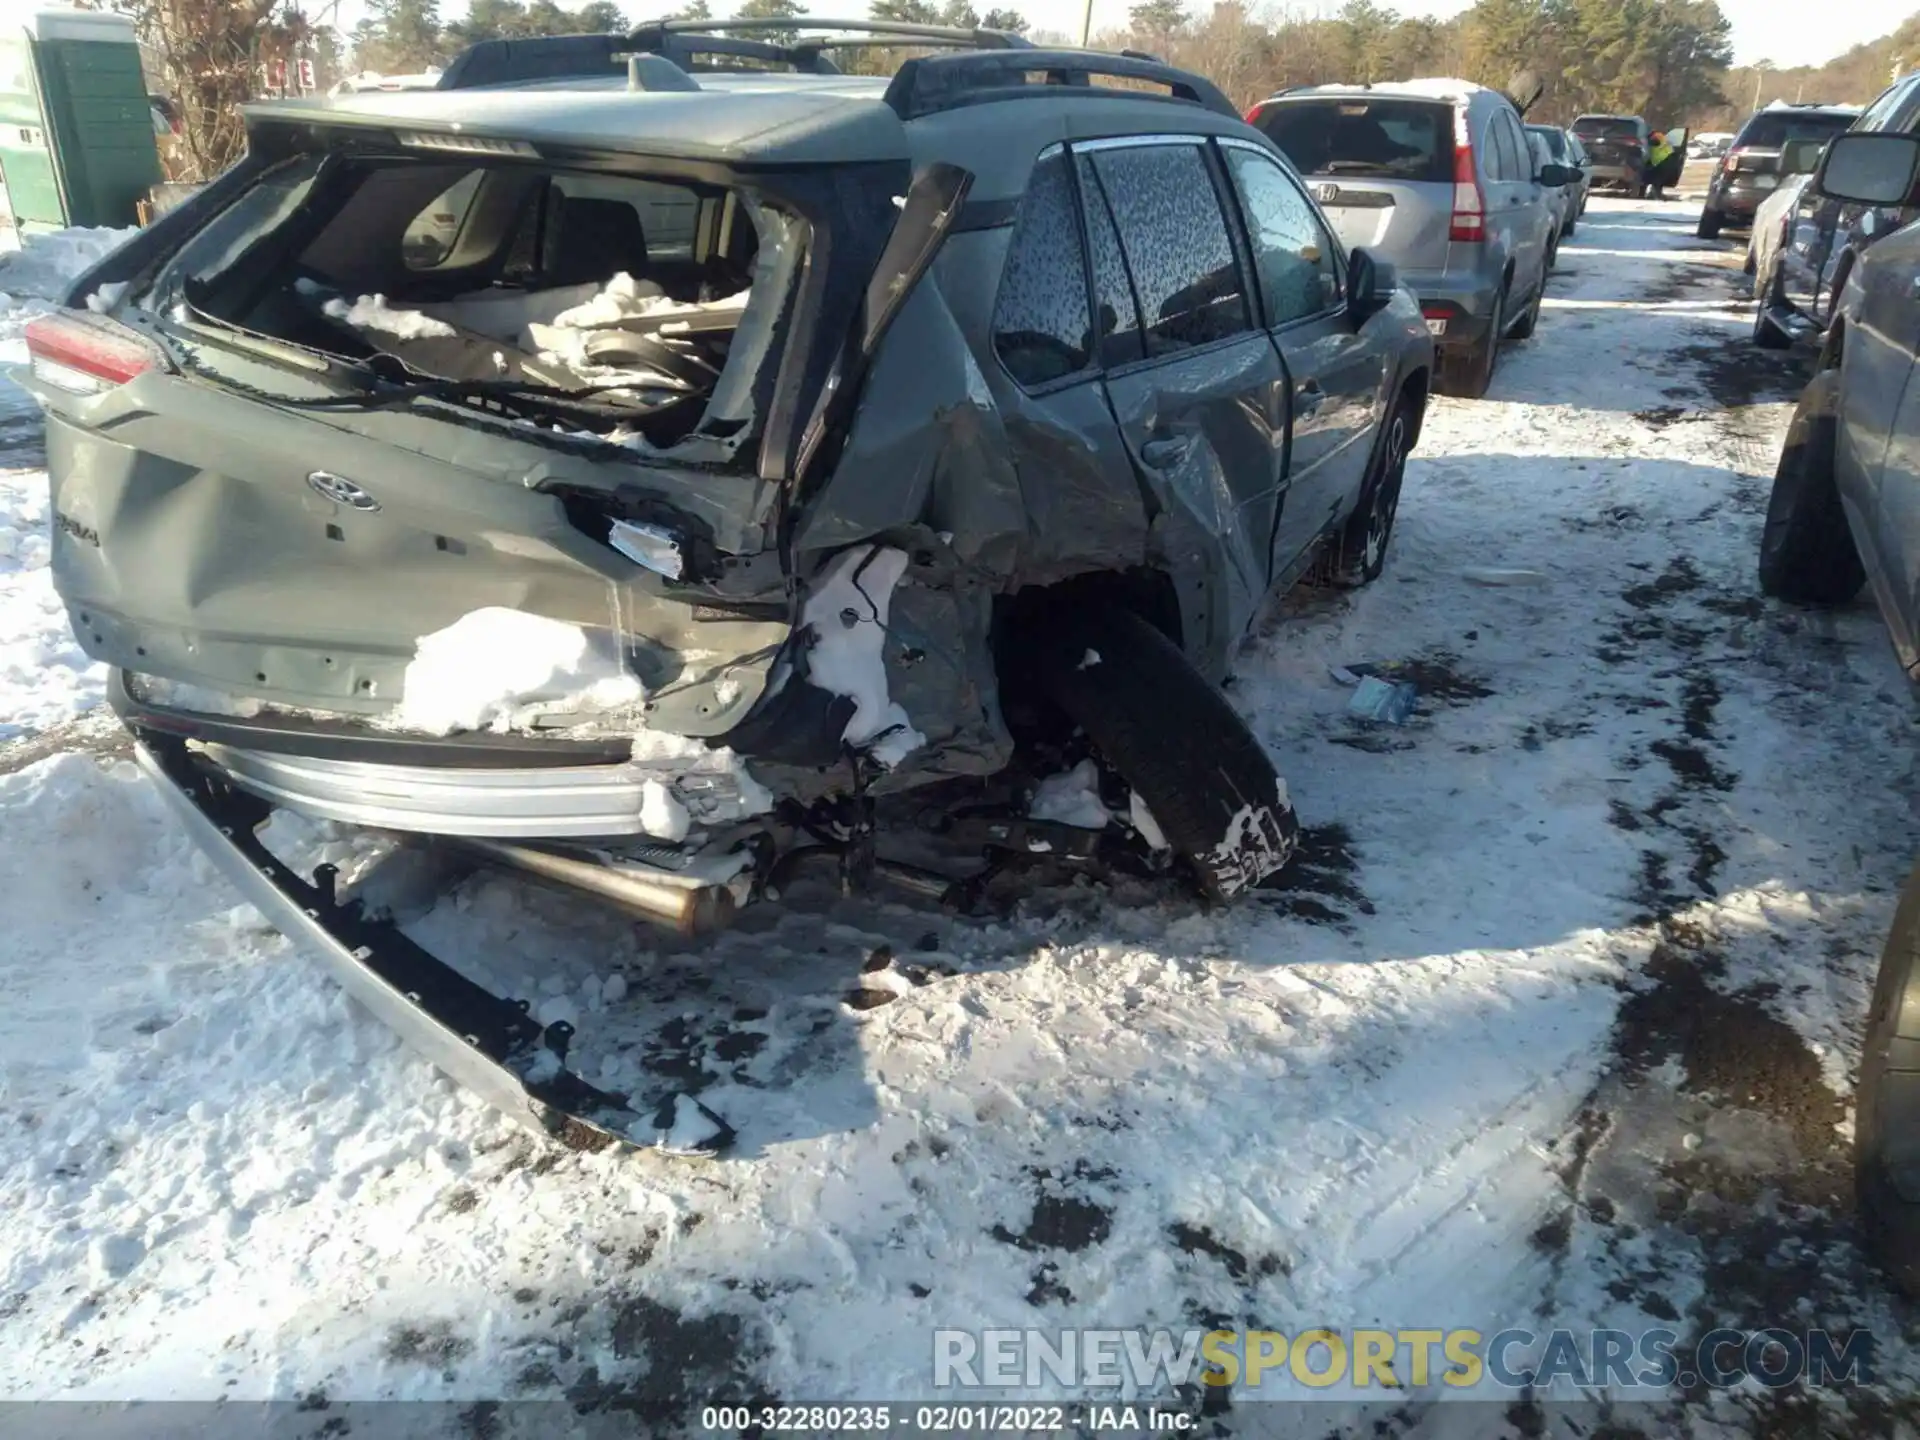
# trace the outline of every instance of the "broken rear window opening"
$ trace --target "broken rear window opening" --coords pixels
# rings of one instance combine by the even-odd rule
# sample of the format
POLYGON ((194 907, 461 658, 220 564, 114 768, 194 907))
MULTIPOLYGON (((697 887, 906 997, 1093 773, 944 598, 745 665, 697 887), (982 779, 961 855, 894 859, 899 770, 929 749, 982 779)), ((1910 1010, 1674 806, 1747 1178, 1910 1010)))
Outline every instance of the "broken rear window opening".
POLYGON ((1451 182, 1453 171, 1453 117, 1450 107, 1439 103, 1403 99, 1332 98, 1325 100, 1288 100, 1268 107, 1258 115, 1255 123, 1287 156, 1301 173, 1360 175, 1414 181, 1451 182))
MULTIPOLYGON (((570 171, 519 163, 334 156, 304 158, 280 167, 210 223, 163 271, 146 306, 178 323, 209 322, 347 362, 371 405, 428 397, 473 406, 542 428, 657 449, 686 446, 716 464, 734 457, 752 429, 755 380, 776 356, 776 333, 806 234, 799 219, 740 189, 625 173, 570 171)), ((324 407, 353 408, 352 393, 324 407)))

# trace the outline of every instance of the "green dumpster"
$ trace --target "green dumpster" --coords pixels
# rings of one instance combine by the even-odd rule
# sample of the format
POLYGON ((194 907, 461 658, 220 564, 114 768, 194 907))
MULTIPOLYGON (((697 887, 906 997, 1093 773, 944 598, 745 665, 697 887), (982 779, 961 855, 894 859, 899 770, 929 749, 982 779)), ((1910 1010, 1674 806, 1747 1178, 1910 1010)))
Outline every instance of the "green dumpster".
POLYGON ((27 234, 73 226, 130 226, 137 223, 137 204, 162 177, 150 104, 132 22, 122 16, 102 12, 46 10, 24 16, 0 16, 0 180, 15 227, 27 234))

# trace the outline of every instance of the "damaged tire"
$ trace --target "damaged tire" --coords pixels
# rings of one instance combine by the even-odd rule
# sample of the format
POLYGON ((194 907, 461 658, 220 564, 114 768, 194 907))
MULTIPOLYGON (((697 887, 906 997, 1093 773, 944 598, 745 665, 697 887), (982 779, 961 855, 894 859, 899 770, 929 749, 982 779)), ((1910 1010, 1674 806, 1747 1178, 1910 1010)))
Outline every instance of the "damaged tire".
POLYGON ((1855 1184, 1861 1224, 1875 1256, 1908 1295, 1920 1295, 1920 870, 1917 866, 1904 888, 1882 955, 1863 1044, 1855 1126, 1855 1184))
POLYGON ((1191 864, 1206 894, 1224 900, 1278 872, 1292 855, 1299 829, 1285 790, 1265 750, 1227 699, 1199 673, 1166 635, 1143 617, 1118 606, 1097 611, 1077 608, 1045 625, 1039 641, 1035 679, 1042 691, 1085 731, 1106 760, 1147 805, 1170 847, 1191 864))
POLYGON ((1759 576, 1762 591, 1772 597, 1806 604, 1839 604, 1851 599, 1865 582, 1864 570, 1840 501, 1834 467, 1837 425, 1832 406, 1840 372, 1832 369, 1815 378, 1802 394, 1778 462, 1761 541, 1759 576))

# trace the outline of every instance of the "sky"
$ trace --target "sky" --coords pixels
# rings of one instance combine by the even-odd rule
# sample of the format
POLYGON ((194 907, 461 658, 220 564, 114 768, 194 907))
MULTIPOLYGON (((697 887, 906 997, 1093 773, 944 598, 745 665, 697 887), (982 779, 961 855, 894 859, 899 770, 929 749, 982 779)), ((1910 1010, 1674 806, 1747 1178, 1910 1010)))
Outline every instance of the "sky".
MULTIPOLYGON (((1920 7, 1920 0, 1847 0, 1818 7, 1818 25, 1808 23, 1816 8, 1793 0, 1719 0, 1720 8, 1732 23, 1735 64, 1744 65, 1765 59, 1780 65, 1820 64, 1853 46, 1888 34, 1920 7)), ((1082 22, 1084 0, 1012 0, 1035 28, 1061 32, 1077 38, 1082 22)), ((1383 0, 1402 15, 1447 18, 1469 7, 1469 0, 1383 0)), ((1094 32, 1123 25, 1131 0, 1092 0, 1094 32)), ((649 19, 680 9, 685 0, 625 0, 621 8, 635 20, 649 19)), ((1337 12, 1342 0, 1279 0, 1274 8, 1309 14, 1337 12)), ((808 12, 846 15, 864 10, 859 0, 810 0, 808 12)), ((339 0, 342 28, 350 29, 363 12, 362 0, 339 0)), ((442 0, 443 19, 464 12, 464 0, 442 0)), ((710 0, 716 15, 729 12, 727 0, 710 0)), ((1189 10, 1204 9, 1205 0, 1189 0, 1189 10)), ((325 0, 317 0, 314 9, 325 9, 325 0)))

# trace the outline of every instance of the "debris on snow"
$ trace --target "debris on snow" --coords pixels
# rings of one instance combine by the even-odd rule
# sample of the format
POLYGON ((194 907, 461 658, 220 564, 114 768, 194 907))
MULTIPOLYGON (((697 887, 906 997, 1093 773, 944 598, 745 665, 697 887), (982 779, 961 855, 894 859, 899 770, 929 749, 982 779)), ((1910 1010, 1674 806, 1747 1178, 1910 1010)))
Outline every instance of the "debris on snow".
POLYGON ((824 570, 802 610, 802 625, 811 627, 814 642, 807 654, 809 680, 823 691, 853 699, 856 708, 843 733, 844 743, 867 751, 889 770, 896 767, 927 738, 913 726, 904 708, 891 698, 885 663, 885 649, 892 594, 905 572, 908 555, 896 548, 861 545, 840 553, 824 570))
POLYGON ((1105 829, 1112 816, 1099 794, 1099 774, 1097 764, 1090 758, 1081 761, 1070 770, 1043 778, 1039 783, 1028 809, 1029 818, 1086 829, 1105 829))
POLYGON ((1543 572, 1522 568, 1494 567, 1476 567, 1461 572, 1463 578, 1471 583, 1488 587, 1527 586, 1546 584, 1547 577, 1543 572))
POLYGON ((611 637, 573 624, 504 607, 487 607, 470 612, 443 629, 421 637, 404 675, 402 696, 390 720, 399 727, 437 735, 485 729, 507 731, 544 714, 612 711, 638 704, 645 696, 640 682, 626 669, 611 637))
POLYGON ((1412 714, 1418 697, 1417 688, 1409 681, 1389 682, 1368 674, 1360 678, 1347 707, 1349 713, 1371 721, 1395 725, 1403 724, 1412 714))

